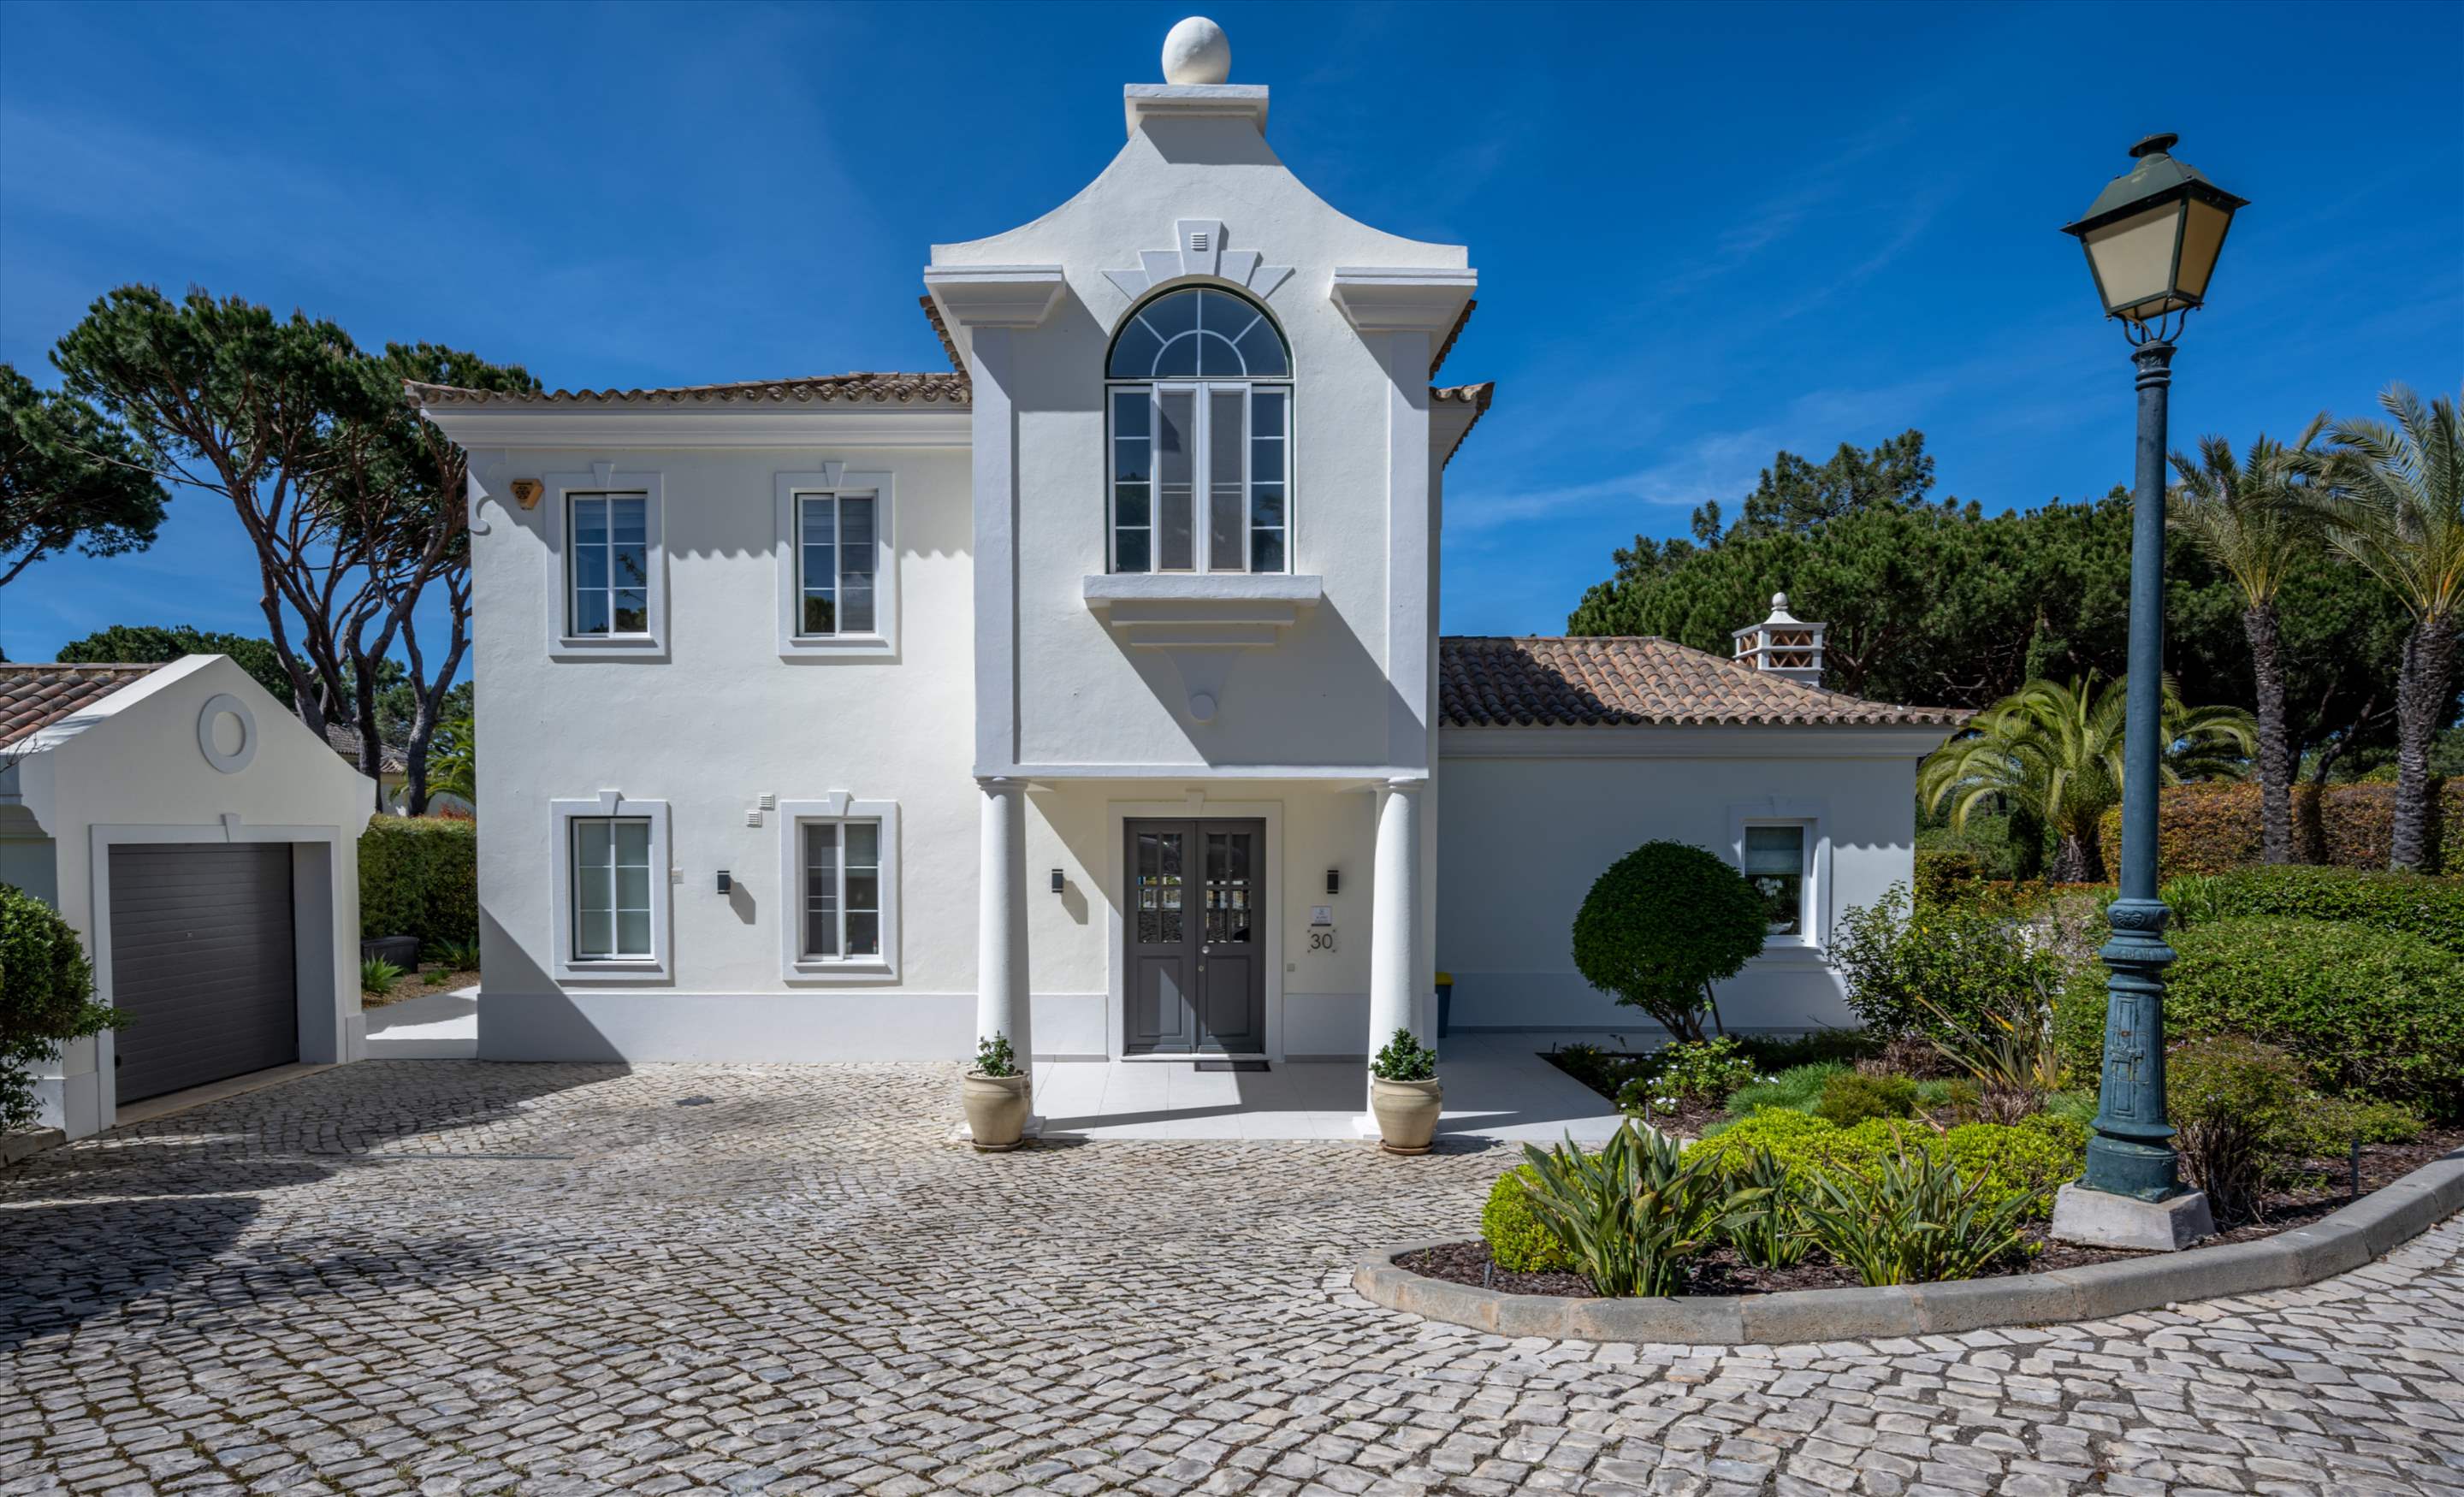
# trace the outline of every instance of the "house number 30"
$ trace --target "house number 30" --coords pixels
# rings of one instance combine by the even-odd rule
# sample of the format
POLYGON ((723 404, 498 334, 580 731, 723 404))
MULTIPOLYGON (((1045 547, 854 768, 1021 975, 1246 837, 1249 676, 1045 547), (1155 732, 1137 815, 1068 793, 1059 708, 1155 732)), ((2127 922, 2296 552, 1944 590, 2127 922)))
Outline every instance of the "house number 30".
POLYGON ((1314 952, 1333 952, 1336 948, 1335 931, 1331 927, 1311 928, 1309 935, 1309 951, 1314 952))

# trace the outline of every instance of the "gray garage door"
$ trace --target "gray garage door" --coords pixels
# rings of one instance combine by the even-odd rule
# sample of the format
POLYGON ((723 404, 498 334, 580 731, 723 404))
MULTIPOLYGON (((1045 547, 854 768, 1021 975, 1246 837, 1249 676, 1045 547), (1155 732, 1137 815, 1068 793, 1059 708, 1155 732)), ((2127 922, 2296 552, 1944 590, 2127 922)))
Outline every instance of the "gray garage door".
POLYGON ((109 870, 112 1001, 132 1022, 116 1035, 118 1099, 133 1101, 296 1061, 298 1057, 291 850, 289 844, 206 845, 114 846, 109 870))

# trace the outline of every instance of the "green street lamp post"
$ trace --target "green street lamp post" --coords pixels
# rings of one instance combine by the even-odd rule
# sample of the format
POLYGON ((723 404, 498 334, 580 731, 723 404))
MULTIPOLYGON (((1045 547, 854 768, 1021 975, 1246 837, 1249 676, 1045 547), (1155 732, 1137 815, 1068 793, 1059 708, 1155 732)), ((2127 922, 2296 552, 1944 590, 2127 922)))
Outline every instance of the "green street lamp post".
POLYGON ((2108 317, 2122 320, 2132 346, 2138 397, 2120 890, 2109 913, 2110 939, 2099 952, 2109 970, 2100 1106, 2082 1184, 2101 1200, 2066 1189, 2054 1235, 2122 1245, 2170 1246, 2211 1229, 2204 1200, 2183 1190, 2166 1106, 2164 1035, 2165 969, 2175 958, 2163 937, 2170 912, 2158 896, 2158 792, 2160 778, 2167 394, 2174 343, 2189 312, 2202 304, 2233 215, 2246 201, 2220 189, 2168 153, 2177 137, 2160 133, 2132 147, 2135 167, 2107 186, 2081 218, 2065 229, 2080 240, 2108 317), (2172 1203, 2169 1210, 2135 1212, 2123 1202, 2172 1203))

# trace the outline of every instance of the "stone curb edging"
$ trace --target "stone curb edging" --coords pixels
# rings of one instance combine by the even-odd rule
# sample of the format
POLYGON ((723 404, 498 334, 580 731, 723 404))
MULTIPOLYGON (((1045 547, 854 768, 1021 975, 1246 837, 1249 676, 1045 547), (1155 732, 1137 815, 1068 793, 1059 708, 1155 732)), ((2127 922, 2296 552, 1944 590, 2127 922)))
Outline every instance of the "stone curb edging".
POLYGON ((1396 1266, 1394 1258, 1443 1244, 1414 1244, 1366 1254, 1356 1263, 1353 1287, 1376 1305, 1500 1335, 1614 1342, 1751 1345, 1853 1340, 1958 1332, 2005 1326, 2099 1320, 2181 1302, 2305 1286, 2352 1269, 2382 1256, 2464 1207, 2464 1151, 2457 1150, 2314 1223, 2262 1239, 2039 1273, 1911 1286, 1789 1291, 1755 1296, 1610 1299, 1512 1294, 1421 1276, 1396 1266))
POLYGON ((17 1133, 0 1134, 0 1167, 11 1165, 35 1154, 65 1145, 67 1141, 65 1133, 57 1128, 37 1128, 17 1133))

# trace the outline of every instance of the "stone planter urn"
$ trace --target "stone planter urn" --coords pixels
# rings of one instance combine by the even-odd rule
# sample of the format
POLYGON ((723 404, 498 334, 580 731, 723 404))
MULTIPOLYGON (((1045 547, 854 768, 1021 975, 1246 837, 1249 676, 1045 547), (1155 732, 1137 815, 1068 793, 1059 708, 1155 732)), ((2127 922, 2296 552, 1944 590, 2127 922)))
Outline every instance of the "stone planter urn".
POLYGON ((1384 1151, 1416 1156, 1429 1151, 1441 1110, 1441 1081, 1433 1077, 1424 1080, 1399 1081, 1372 1078, 1371 1104, 1384 1151))
POLYGON ((974 1148, 983 1152, 1004 1152, 1019 1146, 1030 1110, 1030 1079, 1026 1074, 994 1076, 971 1070, 962 1077, 962 1103, 974 1148))

